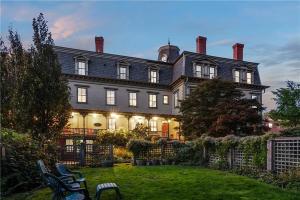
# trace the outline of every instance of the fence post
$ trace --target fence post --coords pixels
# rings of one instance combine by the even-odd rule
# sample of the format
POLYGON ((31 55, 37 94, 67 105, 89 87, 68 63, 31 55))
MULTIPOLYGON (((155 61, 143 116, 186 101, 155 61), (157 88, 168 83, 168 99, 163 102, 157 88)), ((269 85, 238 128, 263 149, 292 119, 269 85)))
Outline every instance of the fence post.
POLYGON ((230 148, 227 155, 227 161, 229 165, 229 169, 232 169, 233 167, 233 155, 234 149, 232 148, 230 148))
POLYGON ((268 140, 267 143, 267 170, 269 171, 273 171, 273 160, 274 158, 273 159, 274 148, 273 150, 274 140, 272 139, 270 140, 268 140))
POLYGON ((114 163, 114 159, 113 150, 113 145, 111 144, 109 145, 110 151, 110 156, 112 163, 114 163))
POLYGON ((85 154, 85 150, 86 148, 85 143, 81 143, 80 146, 80 166, 85 166, 85 159, 86 155, 85 154))

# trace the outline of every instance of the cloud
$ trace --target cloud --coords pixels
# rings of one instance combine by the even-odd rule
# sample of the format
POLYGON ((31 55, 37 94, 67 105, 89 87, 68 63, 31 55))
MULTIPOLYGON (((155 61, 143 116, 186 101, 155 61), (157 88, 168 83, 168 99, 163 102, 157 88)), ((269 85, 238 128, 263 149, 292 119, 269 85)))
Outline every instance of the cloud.
POLYGON ((220 40, 212 42, 207 45, 211 46, 229 46, 235 43, 234 42, 234 41, 230 39, 222 39, 224 40, 220 40))
POLYGON ((64 16, 60 17, 54 21, 50 28, 51 31, 54 39, 57 40, 64 39, 69 37, 76 33, 85 29, 89 27, 90 23, 84 19, 83 19, 78 15, 67 15, 69 16, 64 16))
POLYGON ((282 87, 286 87, 286 81, 289 80, 300 82, 300 58, 299 54, 300 50, 300 37, 294 37, 286 42, 285 44, 279 46, 275 45, 265 44, 258 45, 251 48, 252 56, 255 57, 253 60, 257 60, 260 64, 260 72, 262 79, 263 84, 271 86, 264 95, 263 102, 265 106, 267 106, 268 110, 275 108, 275 102, 273 101, 274 95, 270 92, 282 87))

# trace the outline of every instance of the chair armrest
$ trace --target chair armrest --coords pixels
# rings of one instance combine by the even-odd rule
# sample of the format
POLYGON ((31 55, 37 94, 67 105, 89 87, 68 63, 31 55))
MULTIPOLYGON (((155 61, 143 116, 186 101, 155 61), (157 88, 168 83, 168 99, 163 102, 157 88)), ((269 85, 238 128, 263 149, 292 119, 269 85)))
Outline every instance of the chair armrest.
POLYGON ((79 175, 80 178, 83 178, 83 174, 81 172, 77 171, 70 171, 70 173, 79 175))
POLYGON ((71 178, 73 182, 76 181, 76 177, 75 176, 70 174, 71 175, 65 175, 58 177, 60 180, 64 181, 71 178))

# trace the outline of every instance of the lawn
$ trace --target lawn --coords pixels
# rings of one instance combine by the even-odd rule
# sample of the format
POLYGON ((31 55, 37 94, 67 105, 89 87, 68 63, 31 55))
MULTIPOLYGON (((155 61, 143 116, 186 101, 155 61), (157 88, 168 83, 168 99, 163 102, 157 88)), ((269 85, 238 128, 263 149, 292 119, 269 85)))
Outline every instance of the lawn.
MULTIPOLYGON (((104 182, 115 182, 119 184, 122 193, 125 199, 134 200, 185 200, 183 199, 192 200, 254 200, 293 200, 300 199, 300 193, 283 190, 274 186, 262 183, 256 180, 226 172, 196 167, 180 166, 158 166, 138 167, 124 164, 120 164, 112 168, 85 168, 81 170, 87 178, 89 190, 92 197, 95 195, 96 184, 104 182)), ((50 190, 46 189, 42 189, 24 197, 24 193, 7 199, 21 199, 44 200, 51 199, 50 190)), ((106 191, 103 200, 114 199, 114 194, 106 191)))

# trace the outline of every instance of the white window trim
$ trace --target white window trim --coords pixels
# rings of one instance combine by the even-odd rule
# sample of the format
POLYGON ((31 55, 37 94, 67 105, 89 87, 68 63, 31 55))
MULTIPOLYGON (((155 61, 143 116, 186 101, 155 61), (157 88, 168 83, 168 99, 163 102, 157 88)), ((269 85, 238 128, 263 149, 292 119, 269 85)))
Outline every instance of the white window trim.
POLYGON ((132 107, 137 107, 137 92, 129 92, 128 99, 129 97, 129 106, 132 107), (131 94, 135 94, 135 98, 131 99, 131 94))
POLYGON ((77 87, 77 103, 87 103, 88 93, 87 95, 88 91, 86 87, 77 87), (85 94, 82 93, 82 91, 85 91, 85 94))
POLYGON ((168 95, 163 95, 163 103, 164 105, 168 105, 169 104, 169 96, 168 95), (165 99, 166 99, 166 102, 165 102, 165 99), (166 97, 166 98, 165 98, 166 97))
POLYGON ((152 93, 148 94, 148 104, 149 108, 157 108, 157 94, 150 94, 152 93), (151 98, 154 97, 156 98, 151 98))
POLYGON ((129 78, 129 64, 125 63, 118 63, 117 66, 117 73, 118 79, 128 80, 129 78), (126 76, 125 74, 126 77, 125 78, 121 78, 121 72, 120 74, 121 68, 125 68, 126 70, 126 74, 125 72, 126 76))
POLYGON ((159 72, 159 68, 157 67, 149 67, 148 72, 148 81, 151 83, 159 83, 160 81, 159 72), (156 81, 154 81, 156 82, 152 81, 152 73, 150 72, 155 71, 156 73, 156 81))
POLYGON ((108 118, 108 130, 116 130, 116 119, 114 118, 110 118, 112 117, 108 118))
POLYGON ((116 105, 116 90, 112 89, 106 89, 106 105, 116 105), (109 95, 110 92, 114 92, 110 94, 113 94, 113 97, 109 95), (111 99, 113 99, 113 103, 110 102, 111 99))
POLYGON ((88 70, 89 72, 88 67, 89 69, 88 63, 88 59, 85 57, 79 56, 81 57, 76 57, 75 60, 75 74, 86 76, 88 75, 88 70), (79 71, 79 65, 80 61, 81 63, 85 63, 84 74, 80 74, 79 71))
POLYGON ((150 121, 149 119, 149 127, 151 132, 157 132, 158 130, 158 125, 157 120, 155 120, 151 119, 150 121))

